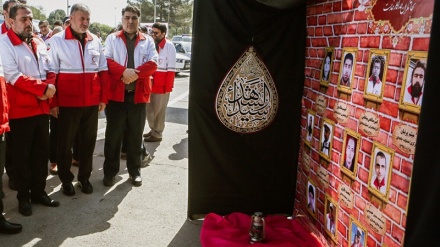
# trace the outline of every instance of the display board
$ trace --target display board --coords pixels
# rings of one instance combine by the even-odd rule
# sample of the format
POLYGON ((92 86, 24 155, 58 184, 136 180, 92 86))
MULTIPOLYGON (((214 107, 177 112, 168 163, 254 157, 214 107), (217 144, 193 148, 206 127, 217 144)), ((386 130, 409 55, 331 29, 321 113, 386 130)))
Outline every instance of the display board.
POLYGON ((344 1, 309 1, 307 7, 307 22, 306 72, 303 110, 300 161, 308 164, 298 165, 297 193, 295 209, 303 211, 328 238, 329 243, 336 246, 368 246, 403 246, 406 228, 411 184, 421 112, 424 106, 425 86, 434 82, 426 79, 428 65, 428 51, 432 29, 434 0, 398 1, 389 0, 379 1, 344 1), (310 209, 310 188, 313 188, 314 210, 310 209))

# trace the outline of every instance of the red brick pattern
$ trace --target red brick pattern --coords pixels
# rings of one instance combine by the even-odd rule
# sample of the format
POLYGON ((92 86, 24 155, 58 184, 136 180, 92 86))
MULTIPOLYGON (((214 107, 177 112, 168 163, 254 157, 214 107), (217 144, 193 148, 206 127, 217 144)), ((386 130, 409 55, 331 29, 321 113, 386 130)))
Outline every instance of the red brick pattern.
POLYGON ((372 1, 367 2, 367 10, 359 11, 359 0, 307 0, 307 24, 306 61, 302 117, 302 137, 306 136, 307 110, 312 108, 316 113, 315 102, 318 95, 325 95, 328 104, 324 114, 316 114, 314 133, 310 148, 302 145, 300 158, 305 153, 311 156, 310 170, 306 170, 299 158, 295 210, 309 216, 309 220, 325 235, 324 214, 325 194, 330 196, 339 203, 339 188, 341 184, 349 184, 354 194, 354 207, 350 209, 340 204, 338 213, 337 234, 337 246, 350 246, 349 232, 351 216, 356 218, 368 232, 365 246, 373 247, 386 245, 390 247, 403 246, 406 224, 407 208, 414 155, 404 153, 392 145, 392 132, 398 124, 407 124, 417 129, 417 123, 402 120, 399 102, 408 51, 428 51, 432 21, 429 17, 422 21, 413 21, 398 35, 392 33, 386 23, 373 22, 373 18, 368 10, 372 1), (372 201, 368 186, 371 156, 374 140, 394 150, 390 187, 387 204, 381 210, 386 220, 386 232, 383 236, 372 231, 366 223, 364 210, 370 203, 378 207, 378 201, 372 201), (367 111, 364 94, 370 49, 390 49, 383 100, 374 110, 380 118, 380 131, 378 137, 368 137, 361 132, 358 127, 360 115, 367 111), (358 48, 357 58, 351 95, 346 98, 346 102, 353 109, 347 123, 338 123, 334 116, 334 107, 338 100, 343 100, 337 89, 337 85, 343 48, 358 48), (356 177, 351 184, 344 179, 340 169, 344 132, 346 128, 361 133, 356 177), (320 127, 324 117, 335 121, 332 155, 328 164, 323 163, 318 152, 320 135, 320 127), (333 67, 328 88, 320 85, 320 71, 326 47, 334 47, 333 67), (311 179, 317 188, 317 215, 316 219, 307 213, 306 184, 311 179), (319 183, 316 174, 320 166, 326 167, 329 173, 329 186, 325 189, 319 183))

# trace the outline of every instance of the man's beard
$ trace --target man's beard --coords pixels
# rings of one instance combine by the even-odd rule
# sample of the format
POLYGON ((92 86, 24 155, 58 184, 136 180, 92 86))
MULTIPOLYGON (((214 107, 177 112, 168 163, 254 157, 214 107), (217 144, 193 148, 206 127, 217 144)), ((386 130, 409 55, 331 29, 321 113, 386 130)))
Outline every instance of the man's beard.
POLYGON ((23 41, 27 40, 32 37, 32 32, 28 32, 24 31, 16 35, 23 41))
POLYGON ((415 98, 421 97, 420 96, 422 92, 422 88, 419 83, 417 83, 411 86, 412 87, 411 90, 411 96, 415 98))

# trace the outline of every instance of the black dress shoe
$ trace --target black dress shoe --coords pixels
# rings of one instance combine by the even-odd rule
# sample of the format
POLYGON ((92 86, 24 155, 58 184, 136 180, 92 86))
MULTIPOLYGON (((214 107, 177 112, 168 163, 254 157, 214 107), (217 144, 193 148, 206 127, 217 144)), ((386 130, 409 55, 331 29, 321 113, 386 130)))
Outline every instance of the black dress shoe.
POLYGON ((33 215, 32 214, 32 208, 31 204, 29 200, 22 200, 24 201, 19 201, 19 211, 22 215, 27 216, 33 215))
POLYGON ((61 204, 59 202, 52 199, 47 195, 42 195, 44 196, 33 198, 31 199, 32 203, 37 203, 41 204, 45 206, 52 207, 57 207, 61 204))
POLYGON ((108 176, 104 176, 103 182, 104 186, 110 187, 114 185, 115 183, 115 177, 108 176))
POLYGON ((63 182, 62 187, 63 194, 70 196, 76 195, 75 194, 75 190, 72 184, 73 183, 64 183, 63 182))
POLYGON ((137 176, 130 176, 131 181, 134 186, 141 186, 142 184, 142 179, 140 175, 135 175, 137 176))
POLYGON ((2 216, 0 216, 0 233, 9 234, 16 234, 22 231, 22 225, 20 224, 13 223, 9 222, 2 216))
POLYGON ((79 181, 78 186, 80 187, 82 192, 87 194, 91 194, 93 192, 93 188, 89 181, 87 180, 85 181, 79 181))
POLYGON ((150 135, 150 136, 144 138, 144 142, 158 142, 162 141, 162 138, 153 136, 154 135, 150 135))

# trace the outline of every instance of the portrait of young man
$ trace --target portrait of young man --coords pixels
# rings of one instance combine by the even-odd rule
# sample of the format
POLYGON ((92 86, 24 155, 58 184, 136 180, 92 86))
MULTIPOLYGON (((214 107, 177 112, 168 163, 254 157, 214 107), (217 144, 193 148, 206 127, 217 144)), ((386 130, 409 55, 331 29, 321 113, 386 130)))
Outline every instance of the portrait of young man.
POLYGON ((320 150, 320 155, 327 159, 330 158, 330 155, 332 147, 332 141, 334 124, 331 120, 327 119, 323 119, 323 122, 321 126, 320 141, 319 152, 320 150))
POLYGON ((308 211, 313 215, 315 215, 315 211, 316 195, 315 187, 309 180, 307 187, 307 201, 308 199, 307 207, 308 211))
POLYGON ((382 80, 384 72, 384 70, 385 60, 383 56, 378 55, 371 58, 370 64, 369 75, 366 89, 366 93, 371 94, 375 94, 373 95, 379 96, 381 95, 383 83, 382 80))
POLYGON ((367 235, 366 231, 362 228, 361 228, 359 223, 352 217, 350 220, 350 239, 349 246, 352 247, 363 247, 365 246, 366 236, 367 235))
POLYGON ((339 75, 337 87, 338 91, 341 91, 345 93, 351 94, 352 90, 354 77, 356 66, 356 59, 357 49, 355 48, 343 48, 343 50, 340 62, 339 75))

